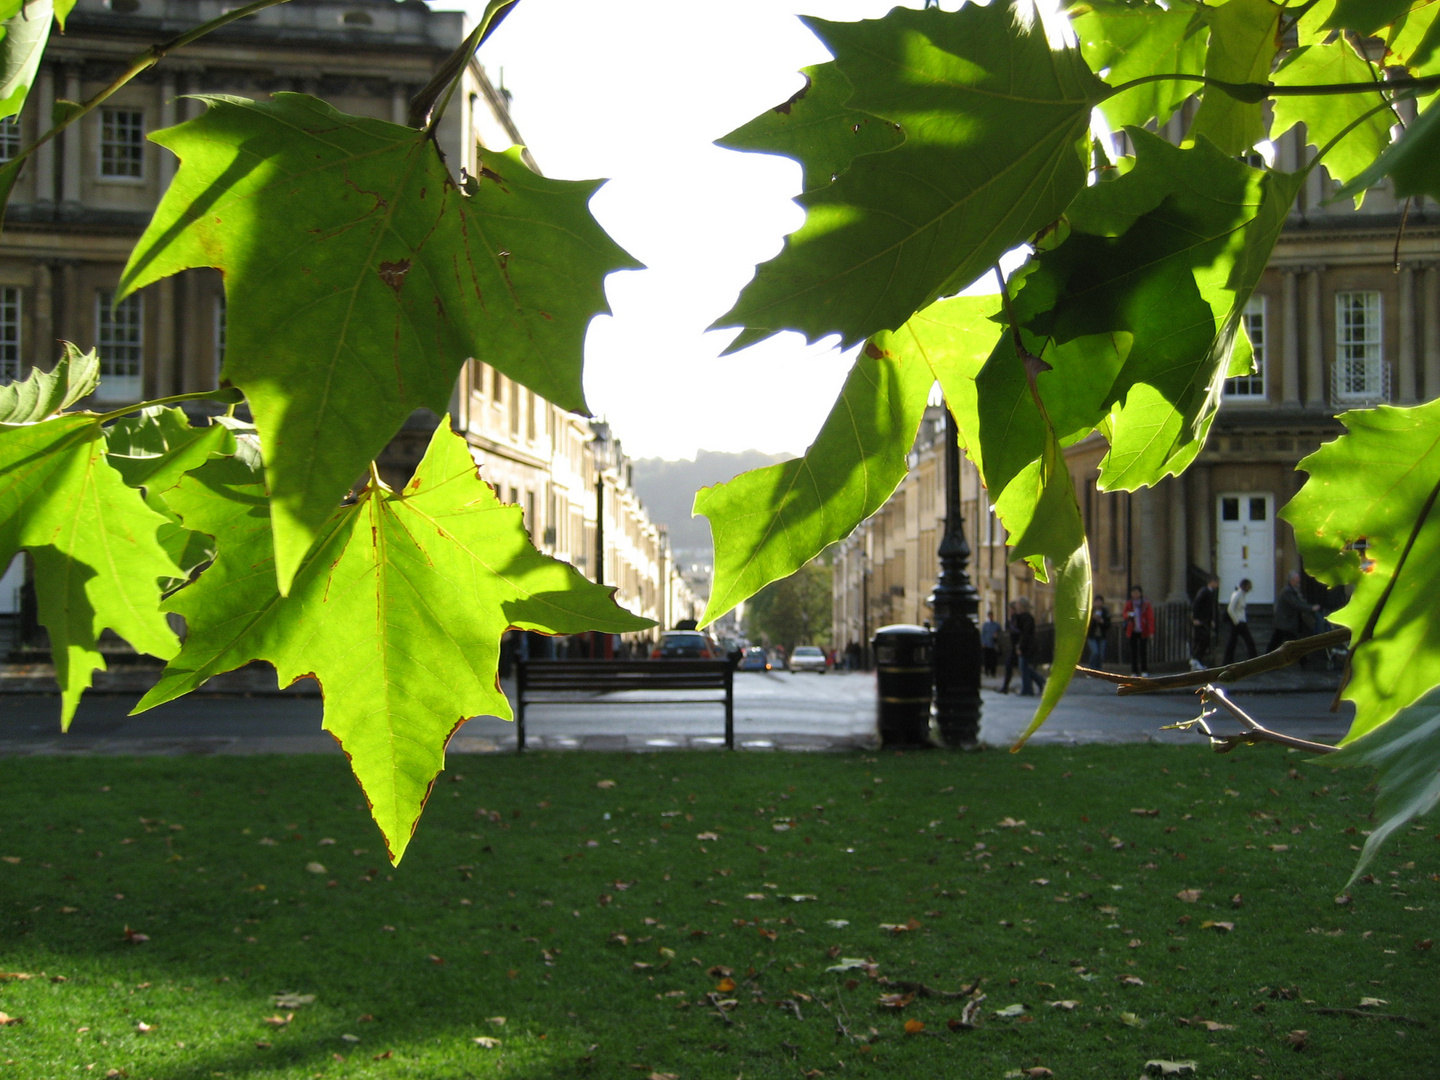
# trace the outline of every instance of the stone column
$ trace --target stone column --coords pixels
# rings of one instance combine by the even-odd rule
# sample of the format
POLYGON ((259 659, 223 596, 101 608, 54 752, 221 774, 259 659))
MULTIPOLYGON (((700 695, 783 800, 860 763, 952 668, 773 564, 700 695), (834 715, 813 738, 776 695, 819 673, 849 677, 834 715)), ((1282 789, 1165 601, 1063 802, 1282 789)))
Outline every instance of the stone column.
POLYGON ((1426 398, 1440 397, 1440 263, 1429 263, 1425 271, 1423 322, 1424 328, 1424 373, 1423 392, 1426 398))
POLYGON ((1417 382, 1418 368, 1416 344, 1415 279, 1416 266, 1407 262, 1399 270, 1399 323, 1397 365, 1398 401, 1405 404, 1413 404, 1417 399, 1417 382))
POLYGON ((1297 276, 1301 272, 1295 267, 1282 267, 1281 330, 1281 373, 1280 384, 1283 406, 1298 407, 1300 403, 1300 325, 1297 276))
POLYGON ((34 300, 33 335, 35 342, 29 360, 32 365, 47 366, 58 357, 54 321, 53 277, 51 267, 48 263, 40 262, 34 266, 34 300))
POLYGON ((1156 602, 1162 595, 1168 582, 1164 563, 1168 549, 1161 541, 1161 508, 1156 491, 1152 488, 1143 488, 1133 494, 1135 502, 1133 554, 1138 565, 1132 568, 1133 580, 1141 585, 1147 597, 1156 602))
MULTIPOLYGON (((62 145, 61 178, 62 204, 68 208, 78 210, 81 200, 81 182, 83 166, 83 146, 82 129, 87 126, 88 117, 71 124, 61 135, 62 145)), ((65 69, 65 99, 77 102, 81 100, 80 68, 68 65, 65 69)))
POLYGON ((1321 281, 1324 271, 1324 266, 1306 267, 1306 341, 1305 346, 1306 368, 1306 388, 1305 401, 1308 408, 1323 409, 1327 398, 1327 366, 1325 362, 1321 281))
POLYGON ((85 324, 85 302, 93 302, 93 295, 85 297, 79 296, 78 267, 75 262, 68 260, 60 264, 60 314, 51 328, 56 337, 77 342, 95 340, 95 328, 85 324))
POLYGON ((1189 492, 1191 551, 1191 560, 1203 570, 1213 571, 1215 563, 1211 525, 1213 514, 1210 495, 1210 474, 1208 466, 1196 463, 1187 472, 1189 492))
MULTIPOLYGON (((55 195, 55 142, 51 140, 37 150, 35 156, 35 187, 37 204, 53 206, 55 195)), ((53 111, 55 97, 53 69, 49 64, 41 66, 36 85, 36 114, 37 135, 41 133, 53 111)))
POLYGON ((167 276, 155 284, 157 333, 156 338, 156 371, 155 396, 165 396, 178 392, 178 382, 176 368, 176 280, 174 276, 167 276))
MULTIPOLYGON (((173 126, 177 121, 177 91, 175 73, 162 67, 159 118, 161 128, 173 126)), ((157 170, 159 183, 159 194, 163 195, 174 176, 177 159, 169 150, 159 146, 156 151, 158 162, 157 170)))
POLYGON ((1169 600, 1188 600, 1188 489, 1187 476, 1182 474, 1167 479, 1165 493, 1168 508, 1170 541, 1169 574, 1169 600))

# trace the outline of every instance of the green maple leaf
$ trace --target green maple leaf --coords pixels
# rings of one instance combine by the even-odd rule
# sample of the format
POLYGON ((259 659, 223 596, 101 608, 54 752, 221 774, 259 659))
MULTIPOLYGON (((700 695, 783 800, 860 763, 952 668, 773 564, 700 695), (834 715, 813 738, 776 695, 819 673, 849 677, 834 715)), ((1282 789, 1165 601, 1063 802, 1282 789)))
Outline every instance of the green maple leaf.
POLYGON ((17 115, 24 104, 35 77, 54 22, 58 22, 63 31, 66 19, 76 0, 4 0, 0 4, 0 118, 17 115))
POLYGON ((540 178, 522 162, 519 148, 502 154, 481 150, 482 174, 462 188, 454 183, 432 140, 420 130, 344 114, 307 95, 282 93, 266 104, 211 95, 203 116, 150 136, 182 159, 178 173, 124 270, 122 294, 190 267, 211 266, 225 273, 228 310, 225 377, 245 392, 265 449, 279 586, 286 591, 302 557, 350 486, 417 407, 444 414, 460 367, 470 356, 482 359, 565 409, 586 411, 580 381, 583 339, 591 317, 607 310, 602 281, 610 271, 638 266, 596 224, 586 205, 599 184, 540 178))
MULTIPOLYGON (((1326 153, 1323 164, 1333 178, 1342 182, 1352 179, 1373 162, 1390 143, 1389 128, 1396 118, 1389 109, 1364 116, 1384 100, 1378 90, 1375 94, 1336 94, 1307 97, 1278 96, 1274 99, 1271 138, 1276 140, 1298 122, 1306 124, 1306 141, 1320 149, 1353 123, 1360 123, 1326 153)), ((1357 54, 1349 42, 1342 39, 1333 43, 1313 45, 1295 50, 1272 78, 1277 85, 1300 86, 1330 83, 1354 83, 1381 78, 1379 68, 1357 54)), ((1357 207, 1363 198, 1363 191, 1356 193, 1357 207)))
POLYGON ((1373 813, 1376 824, 1369 832, 1346 888, 1353 884, 1392 833, 1407 822, 1431 812, 1440 800, 1440 690, 1433 690, 1412 705, 1400 710, 1391 721, 1315 761, 1327 767, 1375 767, 1377 794, 1373 813))
MULTIPOLYGON (((1056 629, 1052 670, 1034 717, 1016 747, 1041 726, 1067 689, 1084 648, 1093 597, 1088 549, 1075 491, 1053 429, 1044 427, 1042 451, 1000 484, 981 448, 981 401, 974 381, 994 353, 993 346, 1001 328, 991 319, 1000 303, 995 296, 957 297, 937 303, 917 314, 896 334, 876 336, 874 343, 902 364, 923 361, 939 381, 959 427, 961 444, 982 475, 994 501, 995 512, 1010 533, 1011 559, 1025 559, 1035 570, 1039 580, 1053 582, 1053 613, 1056 629)), ((1018 357, 1013 361, 1024 382, 1024 369, 1018 357)))
POLYGON ((901 482, 934 378, 926 363, 889 356, 882 345, 872 342, 862 350, 817 438, 801 458, 746 472, 727 482, 700 490, 695 497, 694 512, 710 519, 714 543, 714 582, 704 618, 706 625, 770 583, 789 576, 880 508, 901 482))
POLYGON ((1370 36, 1403 16, 1411 6, 1413 0, 1337 0, 1323 26, 1329 29, 1352 30, 1362 35, 1370 36))
POLYGON ((27 424, 42 420, 64 410, 77 401, 93 392, 99 381, 99 360, 94 350, 81 354, 75 345, 62 341, 63 353, 50 372, 44 372, 35 367, 25 379, 0 386, 0 424, 27 424))
MULTIPOLYGON (((1249 367, 1249 347, 1239 328, 1241 314, 1273 247, 1304 175, 1255 170, 1218 152, 1204 140, 1191 149, 1179 149, 1140 129, 1127 129, 1138 152, 1133 166, 1120 178, 1085 189, 1067 214, 1072 229, 1066 241, 1036 257, 1013 303, 1031 350, 1054 368, 1037 376, 1040 394, 1061 445, 1069 445, 1105 423, 1111 448, 1102 465, 1102 487, 1132 489, 1182 471, 1200 450, 1216 411, 1224 378, 1249 367)), ((977 379, 980 442, 988 481, 1000 487, 1045 452, 1047 425, 1034 404, 1008 335, 977 379)))
POLYGON ((735 351, 784 329, 801 331, 810 341, 835 332, 846 346, 901 324, 936 298, 959 291, 994 264, 1001 254, 1057 219, 1085 181, 1084 149, 1091 108, 1108 93, 1074 48, 1051 49, 1039 24, 1023 25, 1009 5, 1000 1, 985 7, 968 4, 955 13, 897 8, 881 19, 854 23, 805 20, 835 56, 835 65, 854 90, 845 107, 900 125, 905 141, 893 150, 858 156, 832 183, 803 192, 798 201, 808 212, 804 226, 788 238, 780 255, 761 266, 732 309, 713 325, 744 327, 728 351, 735 351))
POLYGON ((160 608, 159 580, 177 577, 178 570, 157 541, 157 531, 166 524, 106 461, 106 439, 97 416, 78 412, 23 425, 0 424, 0 564, 8 564, 18 551, 27 550, 34 566, 39 619, 49 633, 57 681, 61 688, 61 727, 67 729, 83 691, 90 685, 94 671, 106 667, 97 643, 102 630, 109 627, 140 651, 168 659, 179 645, 160 608))
POLYGON ((845 105, 852 93, 851 85, 833 62, 803 69, 807 85, 790 99, 718 140, 717 145, 734 150, 781 154, 798 159, 804 170, 804 191, 827 186, 861 154, 885 152, 900 144, 904 137, 895 125, 845 105))
POLYGON ((234 458, 211 461, 166 494, 186 526, 216 537, 216 561, 191 585, 170 596, 165 607, 186 616, 188 633, 184 646, 136 709, 138 713, 193 690, 211 676, 262 658, 275 665, 282 685, 312 674, 324 689, 324 724, 348 754, 394 860, 405 851, 452 732, 471 715, 512 715, 496 679, 501 634, 510 627, 549 633, 630 632, 654 625, 616 606, 612 589, 587 583, 574 569, 533 549, 525 532, 520 508, 501 504, 490 486, 479 480, 465 440, 440 426, 412 480, 401 493, 371 486, 352 505, 335 510, 298 568, 288 597, 277 593, 266 492, 253 471, 234 458))
MULTIPOLYGON (((1434 73, 1437 46, 1440 47, 1440 0, 1420 0, 1403 17, 1395 21, 1386 39, 1386 62, 1406 66, 1415 75, 1434 73)), ((1422 100, 1429 95, 1421 95, 1422 100)))
MULTIPOLYGON (((1283 7, 1268 0, 1228 0, 1223 5, 1205 10, 1211 29, 1204 74, 1212 78, 1233 83, 1264 83, 1268 81, 1278 48, 1278 26, 1283 7)), ((1220 89, 1210 88, 1202 93, 1201 104, 1190 127, 1190 137, 1206 136, 1226 155, 1243 155, 1266 137, 1262 105, 1238 101, 1220 89)))
POLYGON ((108 461, 132 487, 143 487, 158 493, 176 485, 184 474, 199 467, 212 457, 226 457, 236 453, 236 440, 229 428, 220 422, 193 427, 183 410, 174 407, 154 406, 117 420, 107 431, 108 461))
MULTIPOLYGON (((1071 18, 1084 58, 1092 71, 1106 71, 1105 80, 1113 86, 1157 72, 1200 75, 1204 70, 1208 29, 1198 5, 1181 0, 1165 10, 1152 3, 1123 0, 1087 0, 1071 18)), ((1106 99, 1098 106, 1114 131, 1130 125, 1142 126, 1153 120, 1162 125, 1198 87, 1195 81, 1174 80, 1146 83, 1106 99)))
POLYGON ((1292 524, 1306 571, 1328 584, 1354 586, 1349 602, 1329 619, 1353 630, 1350 676, 1342 695, 1356 703, 1356 714, 1347 743, 1381 726, 1440 682, 1440 608, 1440 522, 1434 506, 1440 487, 1440 400, 1412 408, 1381 407, 1341 414, 1347 434, 1325 445, 1296 465, 1310 477, 1281 514, 1292 524))
POLYGON ((1332 196, 1331 201, 1360 196, 1366 189, 1375 186, 1387 175, 1393 178, 1393 194, 1400 199, 1422 194, 1440 199, 1440 110, 1432 102, 1405 130, 1401 137, 1388 147, 1379 157, 1332 196))

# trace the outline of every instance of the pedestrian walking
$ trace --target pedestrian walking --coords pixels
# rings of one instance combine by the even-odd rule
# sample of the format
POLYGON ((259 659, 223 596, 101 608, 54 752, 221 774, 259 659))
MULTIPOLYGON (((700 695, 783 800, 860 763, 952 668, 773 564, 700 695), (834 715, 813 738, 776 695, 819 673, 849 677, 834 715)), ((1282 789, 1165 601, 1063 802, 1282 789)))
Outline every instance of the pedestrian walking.
POLYGON ((1234 663, 1237 641, 1242 640, 1246 643, 1248 654, 1247 658, 1254 658, 1258 652, 1248 625, 1246 610, 1247 597, 1253 586, 1251 580, 1247 578, 1242 580, 1232 594, 1226 609, 1226 618, 1229 628, 1224 659, 1225 666, 1234 663))
POLYGON ((1265 652, 1272 652, 1285 642, 1300 638, 1305 631, 1305 624, 1308 620, 1311 627, 1318 626, 1319 604, 1307 604, 1301 591, 1301 573, 1297 570, 1289 573, 1287 583, 1278 596, 1274 614, 1274 628, 1265 652))
POLYGON ((1124 607, 1122 617, 1124 622, 1126 639, 1129 643, 1132 674, 1148 679, 1148 646, 1155 633, 1155 619, 1153 607, 1144 597, 1142 588, 1138 585, 1133 585, 1130 590, 1130 598, 1124 607))
POLYGON ((1099 670, 1103 670, 1107 642, 1112 620, 1103 596, 1095 595, 1091 618, 1087 633, 1086 652, 1086 666, 1099 670))
POLYGON ((1005 662, 1002 686, 999 691, 1003 694, 1009 692, 1011 679, 1018 666, 1018 631, 1015 618, 1017 609, 1015 601, 1011 601, 1007 606, 1007 617, 1005 630, 1009 646, 1005 662))
POLYGON ((1200 670, 1208 666, 1208 654, 1212 644, 1218 635, 1219 605, 1219 577, 1211 573, 1205 586, 1197 592, 1192 602, 1192 614, 1193 634, 1190 664, 1192 670, 1200 670))
POLYGON ((993 609, 987 609, 986 618, 980 629, 982 652, 982 665, 984 673, 993 678, 997 672, 999 653, 1000 637, 1003 627, 995 620, 993 609))
POLYGON ((1021 696, 1034 696, 1037 687, 1042 692, 1047 679, 1037 669, 1038 646, 1035 621, 1031 613, 1029 598, 1021 597, 1015 601, 1016 610, 1015 619, 1017 631, 1016 651, 1021 679, 1021 696))

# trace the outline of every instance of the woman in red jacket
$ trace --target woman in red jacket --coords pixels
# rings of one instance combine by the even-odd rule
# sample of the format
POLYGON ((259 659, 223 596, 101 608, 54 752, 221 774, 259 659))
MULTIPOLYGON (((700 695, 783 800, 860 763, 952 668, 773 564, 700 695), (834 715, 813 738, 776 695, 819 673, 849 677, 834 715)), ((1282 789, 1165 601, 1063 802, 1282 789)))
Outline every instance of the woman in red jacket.
POLYGON ((1125 605, 1123 612, 1124 633, 1130 644, 1132 674, 1148 679, 1148 643, 1155 633, 1155 619, 1152 605, 1143 596, 1143 591, 1139 585, 1133 585, 1130 591, 1130 598, 1125 605))

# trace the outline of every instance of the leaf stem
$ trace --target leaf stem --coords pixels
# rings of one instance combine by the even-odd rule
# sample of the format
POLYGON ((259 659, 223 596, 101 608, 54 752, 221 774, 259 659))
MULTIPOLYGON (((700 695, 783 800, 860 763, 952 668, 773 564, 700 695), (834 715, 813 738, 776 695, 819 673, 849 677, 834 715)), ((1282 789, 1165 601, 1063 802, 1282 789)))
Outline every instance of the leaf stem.
POLYGON ((1239 745, 1267 742, 1322 755, 1334 752, 1337 747, 1299 738, 1268 729, 1248 715, 1245 711, 1231 701, 1221 688, 1208 684, 1203 691, 1203 701, 1217 703, 1246 728, 1246 732, 1225 736, 1216 736, 1210 730, 1203 716, 1199 720, 1190 722, 1197 725, 1210 739, 1217 753, 1226 753, 1239 745))
POLYGON ((243 394, 238 388, 229 387, 169 396, 141 402, 99 415, 96 421, 102 424, 129 414, 153 407, 190 400, 210 400, 233 404, 243 400, 243 394))
POLYGON ((6 170, 12 170, 17 174, 24 161, 40 148, 77 120, 92 111, 129 82, 156 64, 167 55, 224 26, 262 10, 289 1, 285 0, 256 0, 250 4, 237 8, 166 41, 153 45, 134 56, 120 75, 90 98, 71 111, 33 142, 24 148, 4 166, 6 170))
POLYGON ((515 7, 520 0, 491 0, 474 29, 450 55, 432 78, 411 101, 407 122, 410 127, 424 129, 427 135, 433 135, 472 56, 515 7))
POLYGON ((1141 76, 1111 88, 1106 99, 1138 86, 1160 81, 1188 81, 1201 83, 1207 88, 1215 88, 1244 103, 1256 104, 1268 97, 1292 97, 1325 96, 1356 93, 1371 93, 1379 89, 1390 91, 1412 90, 1418 92, 1440 88, 1440 74, 1419 77, 1403 76, 1383 81, 1377 85, 1374 81, 1318 84, 1298 86, 1279 85, 1272 82, 1256 83, 1236 83, 1201 75, 1177 73, 1166 73, 1141 76))

